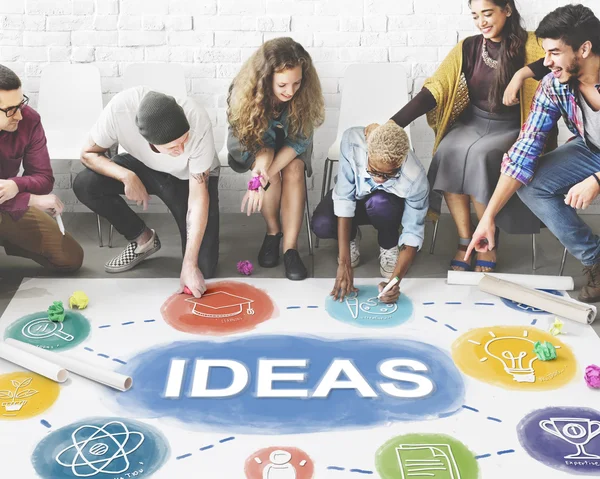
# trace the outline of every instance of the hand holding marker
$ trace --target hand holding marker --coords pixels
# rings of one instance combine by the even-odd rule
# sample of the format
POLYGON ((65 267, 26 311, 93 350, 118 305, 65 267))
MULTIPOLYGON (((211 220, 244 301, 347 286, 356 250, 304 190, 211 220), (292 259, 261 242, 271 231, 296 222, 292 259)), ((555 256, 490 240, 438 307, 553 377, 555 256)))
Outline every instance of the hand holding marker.
POLYGON ((399 280, 398 276, 396 276, 391 280, 389 281, 382 291, 378 294, 377 298, 379 299, 392 289, 400 280, 399 280))

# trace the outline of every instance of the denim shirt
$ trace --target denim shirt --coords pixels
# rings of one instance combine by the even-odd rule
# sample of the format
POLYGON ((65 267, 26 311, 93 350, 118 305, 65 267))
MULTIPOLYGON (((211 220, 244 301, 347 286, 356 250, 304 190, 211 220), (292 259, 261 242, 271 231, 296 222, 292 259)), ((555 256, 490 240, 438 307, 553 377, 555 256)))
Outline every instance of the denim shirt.
MULTIPOLYGON (((262 138, 264 146, 273 149, 277 151, 284 146, 291 147, 299 157, 307 148, 313 140, 313 135, 306 137, 300 133, 292 139, 288 134, 288 108, 286 107, 278 118, 270 119, 268 127, 262 138), (282 145, 277 143, 277 129, 282 130, 284 139, 282 145)), ((254 162, 255 158, 255 154, 245 149, 240 143, 233 133, 231 126, 229 126, 227 142, 229 157, 229 164, 234 171, 241 172, 248 171, 254 162)))
POLYGON ((425 219, 428 209, 429 184, 424 168, 414 153, 410 150, 406 160, 402 165, 399 177, 390 179, 381 184, 376 184, 367 172, 368 158, 367 142, 364 133, 364 127, 354 127, 345 131, 342 137, 338 173, 333 193, 334 209, 335 215, 339 217, 355 217, 356 202, 364 198, 376 190, 381 190, 405 199, 405 204, 402 219, 402 232, 398 242, 399 246, 406 245, 421 249, 424 239, 425 219))

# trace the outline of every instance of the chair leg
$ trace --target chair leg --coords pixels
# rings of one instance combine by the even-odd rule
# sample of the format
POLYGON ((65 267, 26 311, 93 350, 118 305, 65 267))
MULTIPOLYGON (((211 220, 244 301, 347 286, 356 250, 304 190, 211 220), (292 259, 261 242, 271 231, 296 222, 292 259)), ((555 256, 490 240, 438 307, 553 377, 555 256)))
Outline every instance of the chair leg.
POLYGON ((559 276, 562 276, 564 271, 565 263, 566 265, 567 253, 568 253, 567 248, 564 248, 559 272, 559 276))
POLYGON ((432 242, 431 244, 429 253, 432 254, 434 253, 434 250, 437 237, 439 223, 439 219, 435 221, 433 234, 432 238, 432 242))
POLYGON ((114 227, 111 223, 109 231, 109 238, 108 247, 111 248, 112 248, 112 243, 113 237, 114 227))
MULTIPOLYGON (((321 195, 320 197, 322 201, 326 193, 327 179, 328 175, 328 171, 330 167, 331 163, 329 159, 330 158, 326 158, 324 165, 323 178, 322 182, 321 195)), ((315 248, 318 248, 319 246, 320 239, 316 236, 314 242, 315 248)))
POLYGON ((305 170, 305 217, 308 239, 309 249, 309 253, 311 256, 314 254, 313 241, 310 220, 311 220, 310 213, 310 209, 308 195, 308 188, 307 186, 308 178, 305 170))
POLYGON ((99 247, 103 247, 102 229, 101 222, 101 218, 98 214, 96 215, 97 219, 97 227, 99 243, 99 247))
POLYGON ((537 266, 536 265, 537 254, 536 243, 536 235, 532 233, 532 271, 536 271, 537 266))

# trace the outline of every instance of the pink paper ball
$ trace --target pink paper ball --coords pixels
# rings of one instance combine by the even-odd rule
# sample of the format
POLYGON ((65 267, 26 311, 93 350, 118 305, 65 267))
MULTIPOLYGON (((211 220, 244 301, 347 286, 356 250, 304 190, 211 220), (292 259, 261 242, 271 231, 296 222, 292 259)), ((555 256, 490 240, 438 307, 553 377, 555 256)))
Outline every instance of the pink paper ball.
POLYGON ((183 291, 184 294, 193 295, 192 291, 186 286, 184 286, 183 291))
POLYGON ((591 365, 586 368, 584 377, 588 386, 592 388, 600 388, 600 367, 596 365, 591 365))
POLYGON ((252 191, 257 191, 262 185, 261 180, 262 176, 254 176, 248 183, 248 189, 252 191))
POLYGON ((251 262, 247 260, 245 260, 237 263, 237 270, 242 274, 248 276, 252 274, 253 270, 253 266, 251 262))

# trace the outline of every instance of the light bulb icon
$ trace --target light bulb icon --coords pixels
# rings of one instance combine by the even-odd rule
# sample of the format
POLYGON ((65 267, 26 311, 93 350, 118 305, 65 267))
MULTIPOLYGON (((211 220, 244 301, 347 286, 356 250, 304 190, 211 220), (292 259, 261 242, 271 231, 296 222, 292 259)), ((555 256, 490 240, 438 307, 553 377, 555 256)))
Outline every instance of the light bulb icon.
POLYGON ((535 342, 525 337, 517 337, 513 336, 497 337, 491 332, 489 333, 494 337, 486 343, 484 349, 490 356, 501 362, 506 373, 512 376, 513 380, 519 383, 534 383, 536 379, 533 364, 538 358, 534 351, 535 342))

